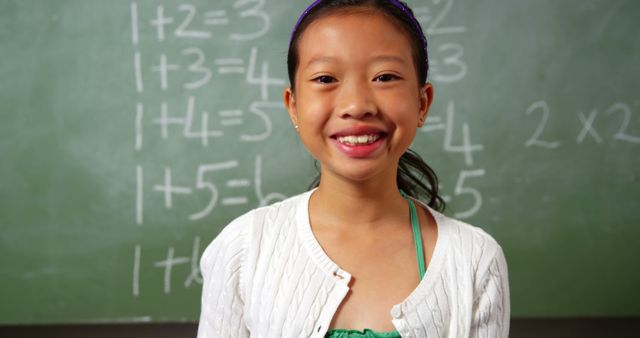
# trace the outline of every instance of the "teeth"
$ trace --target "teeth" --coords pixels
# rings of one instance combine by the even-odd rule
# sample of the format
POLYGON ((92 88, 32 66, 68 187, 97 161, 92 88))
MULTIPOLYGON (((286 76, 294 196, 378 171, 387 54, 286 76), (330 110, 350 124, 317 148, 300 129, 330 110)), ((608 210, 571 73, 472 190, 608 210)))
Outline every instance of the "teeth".
POLYGON ((361 145, 370 144, 376 141, 380 138, 380 135, 376 134, 372 135, 349 136, 337 137, 338 142, 349 145, 361 145))

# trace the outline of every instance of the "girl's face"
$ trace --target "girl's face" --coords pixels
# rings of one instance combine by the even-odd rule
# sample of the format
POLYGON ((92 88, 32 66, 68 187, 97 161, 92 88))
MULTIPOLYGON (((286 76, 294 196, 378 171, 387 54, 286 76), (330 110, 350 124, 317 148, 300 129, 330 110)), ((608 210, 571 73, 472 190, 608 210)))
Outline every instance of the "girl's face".
POLYGON ((292 122, 297 126, 300 137, 305 146, 321 164, 322 177, 333 175, 353 181, 361 181, 393 174, 394 182, 399 159, 413 141, 417 129, 424 123, 433 95, 433 90, 430 84, 419 86, 409 38, 399 25, 378 11, 363 9, 354 11, 334 13, 323 17, 310 24, 300 37, 298 44, 298 67, 295 76, 295 93, 288 87, 283 94, 292 122))

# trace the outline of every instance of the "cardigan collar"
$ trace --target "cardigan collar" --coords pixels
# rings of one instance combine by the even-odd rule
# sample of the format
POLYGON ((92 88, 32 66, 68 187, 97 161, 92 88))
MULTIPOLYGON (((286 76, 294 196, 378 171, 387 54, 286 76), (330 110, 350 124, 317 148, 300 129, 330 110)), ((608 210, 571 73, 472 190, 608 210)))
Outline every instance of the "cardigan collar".
MULTIPOLYGON (((448 241, 451 225, 446 216, 434 210, 422 202, 412 197, 415 202, 418 203, 431 213, 436 223, 438 230, 438 234, 433 254, 425 275, 416 288, 400 303, 393 306, 390 312, 393 318, 399 318, 403 312, 412 310, 420 301, 424 300, 426 295, 431 291, 440 273, 445 258, 446 248, 450 246, 444 243, 448 241)), ((340 277, 332 279, 347 286, 351 279, 352 275, 348 272, 340 268, 336 263, 331 260, 322 248, 312 232, 309 217, 309 203, 310 197, 317 188, 315 188, 300 195, 296 207, 297 212, 296 217, 296 222, 303 246, 308 252, 313 260, 323 272, 332 277, 340 277)))

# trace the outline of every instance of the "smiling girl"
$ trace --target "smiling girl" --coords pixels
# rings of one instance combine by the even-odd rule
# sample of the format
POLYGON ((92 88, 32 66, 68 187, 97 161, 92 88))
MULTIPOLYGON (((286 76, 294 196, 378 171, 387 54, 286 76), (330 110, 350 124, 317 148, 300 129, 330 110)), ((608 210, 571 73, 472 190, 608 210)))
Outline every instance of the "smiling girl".
POLYGON ((198 337, 508 337, 510 305, 506 260, 498 243, 481 229, 447 217, 440 213, 444 208, 435 174, 409 147, 425 120, 434 95, 432 85, 427 82, 428 62, 426 40, 410 8, 399 0, 317 0, 305 11, 294 28, 289 46, 288 65, 290 85, 284 92, 284 100, 293 125, 306 148, 320 164, 320 174, 312 190, 273 205, 253 210, 230 223, 207 248, 200 263, 204 281, 198 337))

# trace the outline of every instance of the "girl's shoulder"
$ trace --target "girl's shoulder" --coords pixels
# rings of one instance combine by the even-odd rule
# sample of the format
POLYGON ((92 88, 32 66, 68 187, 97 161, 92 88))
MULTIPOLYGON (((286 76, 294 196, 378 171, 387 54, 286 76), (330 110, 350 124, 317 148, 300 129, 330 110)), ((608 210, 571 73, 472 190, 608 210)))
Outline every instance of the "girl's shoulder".
MULTIPOLYGON (((207 279, 212 277, 212 271, 224 265, 224 270, 229 273, 246 271, 254 263, 252 257, 261 251, 261 246, 272 241, 268 237, 279 237, 284 229, 290 229, 296 218, 300 218, 299 213, 300 208, 306 208, 305 199, 308 200, 307 192, 270 205, 257 208, 249 211, 235 218, 222 229, 208 245, 201 256, 200 267, 203 277, 207 279)), ((224 275, 224 271, 218 273, 224 275)))
POLYGON ((266 223, 277 223, 278 220, 283 221, 293 217, 301 211, 306 208, 306 204, 311 191, 309 191, 285 199, 274 203, 270 205, 258 207, 247 212, 237 217, 225 226, 218 236, 229 237, 234 237, 240 234, 248 231, 251 227, 264 225, 266 223))
POLYGON ((270 205, 260 207, 248 212, 253 215, 254 226, 269 226, 271 227, 280 225, 284 223, 289 223, 299 221, 303 216, 306 217, 309 198, 313 190, 310 190, 274 203, 270 205))
POLYGON ((263 234, 263 232, 270 233, 278 230, 278 228, 294 223, 301 217, 301 212, 305 211, 309 196, 311 192, 306 192, 269 205, 256 208, 249 211, 237 217, 227 224, 213 240, 205 252, 205 256, 210 251, 219 251, 213 248, 237 249, 232 251, 238 251, 245 248, 250 244, 246 241, 259 239, 263 234))

